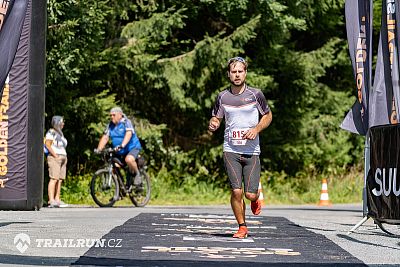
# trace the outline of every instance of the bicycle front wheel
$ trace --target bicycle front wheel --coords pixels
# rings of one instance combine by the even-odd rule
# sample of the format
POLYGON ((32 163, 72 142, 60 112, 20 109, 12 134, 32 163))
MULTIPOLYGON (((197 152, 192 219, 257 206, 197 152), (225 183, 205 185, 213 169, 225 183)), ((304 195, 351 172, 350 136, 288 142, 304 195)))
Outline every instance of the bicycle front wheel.
POLYGON ((91 182, 91 193, 92 197, 96 204, 102 207, 111 207, 117 201, 119 194, 119 188, 117 180, 114 176, 110 174, 108 169, 99 169, 93 176, 91 182))
POLYGON ((149 202, 151 194, 150 178, 148 174, 143 170, 141 170, 142 179, 143 179, 141 187, 134 188, 129 194, 129 196, 133 204, 137 207, 143 207, 149 202))

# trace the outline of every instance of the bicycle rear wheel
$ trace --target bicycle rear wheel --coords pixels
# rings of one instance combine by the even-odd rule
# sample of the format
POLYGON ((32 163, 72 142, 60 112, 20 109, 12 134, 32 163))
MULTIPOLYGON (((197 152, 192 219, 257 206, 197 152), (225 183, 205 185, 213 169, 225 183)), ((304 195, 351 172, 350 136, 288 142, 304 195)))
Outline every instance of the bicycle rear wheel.
POLYGON ((129 194, 129 196, 133 204, 137 207, 143 207, 149 202, 151 194, 151 190, 150 179, 149 175, 143 170, 140 170, 141 173, 143 181, 142 182, 143 186, 140 188, 134 188, 129 194))
POLYGON ((102 207, 111 207, 117 201, 119 194, 119 188, 118 183, 115 176, 109 174, 109 169, 99 169, 93 176, 91 182, 91 195, 96 204, 102 207))

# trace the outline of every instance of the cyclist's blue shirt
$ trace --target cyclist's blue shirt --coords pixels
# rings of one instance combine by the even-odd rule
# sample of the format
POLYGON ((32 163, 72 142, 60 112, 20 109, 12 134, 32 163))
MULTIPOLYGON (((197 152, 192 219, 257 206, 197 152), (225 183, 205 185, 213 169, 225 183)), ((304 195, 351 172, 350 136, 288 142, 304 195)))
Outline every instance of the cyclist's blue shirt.
POLYGON ((104 134, 110 137, 112 143, 112 147, 115 147, 122 144, 125 135, 127 131, 132 131, 132 136, 130 140, 123 150, 122 148, 117 154, 121 155, 125 155, 129 153, 132 149, 136 149, 140 150, 142 149, 141 145, 131 121, 125 117, 124 116, 116 126, 113 122, 110 122, 104 132, 104 134))

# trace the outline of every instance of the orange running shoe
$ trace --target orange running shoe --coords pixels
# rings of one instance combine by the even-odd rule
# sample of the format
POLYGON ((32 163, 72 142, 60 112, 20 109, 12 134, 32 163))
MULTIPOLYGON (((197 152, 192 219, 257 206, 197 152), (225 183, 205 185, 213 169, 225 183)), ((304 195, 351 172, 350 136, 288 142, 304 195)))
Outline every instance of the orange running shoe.
POLYGON ((251 201, 251 209, 253 214, 255 215, 259 215, 261 212, 261 202, 258 198, 256 201, 251 201))
POLYGON ((242 239, 247 237, 248 234, 248 230, 246 226, 240 226, 238 231, 233 235, 233 238, 238 238, 242 239))

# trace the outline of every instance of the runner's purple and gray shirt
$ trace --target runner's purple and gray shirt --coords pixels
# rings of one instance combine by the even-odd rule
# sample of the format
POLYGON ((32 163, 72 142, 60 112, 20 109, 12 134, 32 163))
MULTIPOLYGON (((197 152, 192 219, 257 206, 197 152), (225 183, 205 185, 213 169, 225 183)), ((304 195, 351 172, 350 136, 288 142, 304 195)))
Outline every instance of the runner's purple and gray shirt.
POLYGON ((259 135, 253 140, 241 138, 248 129, 253 128, 259 123, 260 115, 264 115, 271 111, 270 110, 264 95, 259 89, 253 88, 245 85, 245 90, 240 94, 234 95, 229 88, 219 93, 216 100, 212 113, 212 115, 220 119, 225 118, 224 144, 223 147, 224 152, 229 152, 252 155, 260 155, 259 135))

